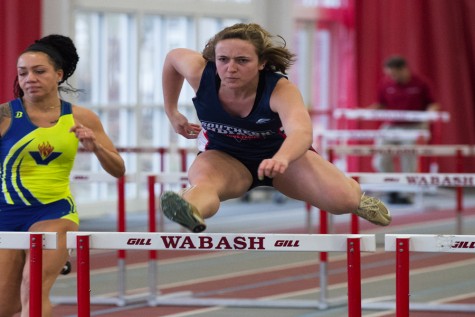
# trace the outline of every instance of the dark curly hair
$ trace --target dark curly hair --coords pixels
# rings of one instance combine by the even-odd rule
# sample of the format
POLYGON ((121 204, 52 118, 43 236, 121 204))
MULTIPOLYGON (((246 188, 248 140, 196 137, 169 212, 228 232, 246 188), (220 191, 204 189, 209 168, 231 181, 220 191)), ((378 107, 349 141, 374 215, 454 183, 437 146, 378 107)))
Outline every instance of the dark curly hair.
MULTIPOLYGON (((69 92, 77 92, 78 90, 72 87, 67 81, 68 78, 74 74, 79 58, 76 48, 70 37, 56 34, 51 34, 36 41, 23 51, 22 54, 29 52, 43 52, 49 57, 55 69, 56 70, 63 69, 63 77, 59 83, 58 83, 60 91, 69 92), (66 82, 68 87, 60 86, 63 82, 66 82)), ((21 89, 18 82, 18 77, 16 77, 14 84, 14 93, 15 97, 21 97, 25 94, 21 89)))
POLYGON ((394 56, 391 56, 384 61, 383 66, 388 68, 395 69, 400 69, 406 67, 408 64, 405 58, 401 56, 397 55, 392 55, 394 56))
POLYGON ((254 45, 260 62, 265 61, 265 69, 273 71, 277 71, 286 74, 287 69, 295 62, 295 55, 287 49, 285 40, 280 36, 274 36, 259 25, 254 23, 239 23, 232 26, 224 28, 208 41, 202 53, 203 57, 208 61, 215 61, 215 49, 218 42, 227 39, 239 39, 248 41, 254 45))

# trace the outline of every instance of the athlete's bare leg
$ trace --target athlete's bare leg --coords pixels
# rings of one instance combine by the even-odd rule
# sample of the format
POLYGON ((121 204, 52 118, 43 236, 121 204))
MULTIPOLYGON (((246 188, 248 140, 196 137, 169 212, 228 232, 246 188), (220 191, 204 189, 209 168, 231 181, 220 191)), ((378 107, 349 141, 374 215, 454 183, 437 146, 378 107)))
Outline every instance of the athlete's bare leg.
POLYGON ((163 193, 160 199, 161 209, 166 217, 193 232, 201 232, 206 229, 206 225, 203 219, 211 217, 218 211, 221 201, 233 198, 237 198, 245 194, 252 184, 252 175, 244 165, 233 157, 219 151, 208 150, 198 155, 189 170, 188 174, 191 187, 183 191, 179 194, 168 191, 163 193))
POLYGON ((289 197, 307 202, 316 207, 334 214, 338 214, 353 213, 377 225, 385 226, 391 223, 391 216, 389 211, 385 205, 378 199, 368 196, 362 195, 360 185, 354 180, 346 176, 331 163, 327 161, 312 151, 308 151, 302 157, 291 163, 284 174, 276 176, 273 183, 274 187, 289 197))
MULTIPOLYGON (((62 219, 56 219, 54 220, 47 220, 36 223, 30 228, 30 232, 58 232, 58 242, 56 250, 43 250, 43 279, 42 314, 43 317, 52 317, 52 308, 50 300, 50 292, 52 287, 65 263, 69 257, 69 253, 66 247, 66 231, 77 231, 79 226, 70 220, 62 219)), ((23 276, 21 291, 21 296, 22 308, 21 317, 29 317, 29 292, 30 274, 29 265, 24 265, 23 276)), ((29 254, 27 251, 26 263, 29 263, 29 254)))
POLYGON ((344 214, 356 209, 359 204, 361 196, 361 190, 359 184, 354 180, 348 177, 332 164, 313 151, 308 151, 302 157, 291 163, 283 175, 279 175, 274 178, 273 184, 275 188, 284 194, 292 198, 308 202, 316 207, 335 214, 344 214))
POLYGON ((25 262, 25 250, 10 250, 4 249, 0 251, 0 317, 11 317, 16 313, 21 311, 20 291, 22 276, 22 272, 25 262))
POLYGON ((218 211, 221 201, 240 197, 246 193, 252 183, 252 176, 244 165, 234 158, 222 152, 210 150, 204 152, 197 156, 190 168, 188 173, 190 184, 194 187, 190 190, 185 192, 183 197, 197 208, 204 219, 212 216, 218 211))

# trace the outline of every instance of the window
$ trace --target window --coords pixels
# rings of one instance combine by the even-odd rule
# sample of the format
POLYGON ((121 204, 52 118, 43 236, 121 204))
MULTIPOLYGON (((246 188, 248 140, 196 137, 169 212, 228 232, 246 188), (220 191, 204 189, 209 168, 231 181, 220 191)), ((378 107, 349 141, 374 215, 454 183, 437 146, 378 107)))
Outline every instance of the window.
MULTIPOLYGON (((166 53, 173 48, 182 47, 201 50, 210 37, 225 26, 244 21, 244 18, 226 18, 210 16, 178 15, 147 14, 77 9, 75 16, 75 40, 80 60, 76 73, 76 86, 85 91, 79 94, 77 103, 90 109, 98 114, 108 134, 116 146, 120 148, 149 149, 163 147, 169 148, 172 143, 177 148, 195 148, 195 140, 186 140, 173 133, 163 107, 162 84, 161 72, 166 53)), ((145 153, 121 153, 126 162, 127 175, 135 175, 139 178, 146 173, 159 173, 162 169, 176 171, 182 170, 182 161, 178 154, 171 153, 162 158, 160 153, 145 153)), ((73 184, 72 189, 78 203, 105 200, 116 201, 116 184, 100 182, 73 184)), ((75 164, 75 173, 104 173, 95 157, 89 153, 80 153, 75 164)), ((194 93, 189 85, 185 84, 179 101, 180 111, 191 121, 198 122, 191 100, 194 93)), ((142 177, 144 182, 127 184, 127 199, 139 199, 146 195, 145 185, 146 177, 142 177)), ((187 155, 187 164, 191 163, 194 152, 187 155)), ((249 3, 249 1, 235 1, 239 3, 249 3)))

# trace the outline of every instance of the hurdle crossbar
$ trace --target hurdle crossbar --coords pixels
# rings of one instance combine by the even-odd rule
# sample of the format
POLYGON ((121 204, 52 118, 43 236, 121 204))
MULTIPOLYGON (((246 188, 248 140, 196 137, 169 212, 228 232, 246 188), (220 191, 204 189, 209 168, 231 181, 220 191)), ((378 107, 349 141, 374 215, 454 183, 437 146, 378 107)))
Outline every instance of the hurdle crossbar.
MULTIPOLYGON (((427 189, 434 186, 439 187, 453 187, 457 189, 456 214, 456 229, 459 234, 462 232, 462 219, 461 214, 463 207, 463 199, 462 188, 467 187, 475 187, 475 173, 347 173, 347 175, 358 180, 363 190, 367 189, 371 189, 371 185, 377 185, 381 191, 385 186, 404 185, 407 191, 413 187, 418 187, 422 189, 427 189)), ((360 220, 356 216, 352 215, 352 225, 360 220)), ((355 234, 359 232, 351 230, 355 234)))
POLYGON ((42 317, 42 265, 43 249, 57 249, 57 234, 54 232, 43 233, 39 232, 0 232, 0 249, 12 249, 29 250, 30 254, 29 269, 30 267, 29 314, 30 317, 42 317))
POLYGON ((427 139, 430 138, 430 131, 423 129, 403 130, 405 129, 381 130, 375 130, 377 129, 370 130, 356 129, 354 130, 327 130, 317 131, 316 135, 326 140, 339 140, 343 139, 360 140, 373 140, 379 138, 396 141, 409 140, 415 140, 419 138, 423 138, 427 139))
MULTIPOLYGON (((311 234, 251 234, 229 233, 202 233, 198 234, 188 233, 155 233, 133 232, 68 232, 67 248, 76 249, 75 237, 79 235, 92 236, 90 249, 125 250, 180 250, 215 251, 300 251, 330 252, 335 251, 345 251, 349 235, 341 234, 327 235, 311 234)), ((375 252, 374 235, 357 235, 362 241, 361 251, 370 252, 375 252)))
POLYGON ((475 235, 443 235, 421 234, 385 234, 385 251, 391 251, 396 252, 396 302, 370 302, 361 304, 364 309, 396 309, 396 317, 408 317, 410 311, 465 312, 475 312, 475 304, 446 303, 442 304, 434 303, 411 303, 410 300, 410 252, 427 252, 450 253, 474 253, 475 247, 475 235))
MULTIPOLYGON (((360 184, 390 184, 411 185, 424 187, 427 186, 454 187, 462 186, 463 187, 475 187, 475 173, 377 173, 355 172, 350 172, 345 174, 350 177, 358 177, 360 184)), ((181 184, 187 182, 187 174, 184 172, 170 173, 162 173, 157 175, 157 182, 174 183, 181 184)))
MULTIPOLYGON (((124 233, 126 230, 125 207, 125 186, 126 182, 133 182, 138 180, 139 176, 132 177, 127 175, 119 178, 116 178, 106 173, 87 173, 82 172, 78 173, 71 173, 70 177, 71 181, 78 182, 97 182, 116 183, 118 192, 117 211, 117 230, 124 233)), ((118 289, 117 296, 105 298, 101 297, 92 297, 89 302, 93 304, 124 306, 131 303, 136 303, 144 301, 147 297, 140 295, 126 295, 126 255, 125 250, 118 250, 117 255, 117 264, 118 270, 117 275, 118 289)), ((55 304, 71 304, 75 305, 78 299, 74 296, 51 296, 51 302, 55 304)))
POLYGON ((410 154, 424 156, 455 156, 459 153, 464 156, 470 156, 475 155, 475 146, 465 145, 460 144, 458 145, 329 145, 327 148, 328 151, 332 151, 334 155, 361 156, 371 156, 377 154, 399 155, 410 154))
POLYGON ((412 122, 424 122, 439 121, 448 122, 450 119, 450 113, 442 111, 414 111, 392 110, 361 109, 335 109, 332 116, 336 119, 343 119, 341 118, 349 119, 378 120, 392 120, 412 122))
POLYGON ((397 184, 412 185, 424 187, 430 186, 449 187, 475 187, 475 173, 347 173, 348 176, 353 177, 358 177, 360 184, 397 184))
MULTIPOLYGON (((317 252, 347 252, 348 270, 348 295, 349 317, 361 317, 361 303, 360 252, 372 252, 376 250, 375 235, 349 235, 269 234, 259 234, 185 233, 166 233, 120 232, 115 233, 107 232, 67 232, 67 248, 80 249, 77 260, 78 266, 88 262, 89 249, 159 250, 204 251, 245 251, 256 252, 260 251, 317 252)), ((276 303, 276 301, 208 298, 204 299, 189 297, 174 298, 169 296, 159 296, 152 301, 148 301, 150 305, 211 306, 266 307, 280 307, 321 308, 319 301, 292 300, 276 303)), ((79 269, 77 279, 86 287, 78 290, 78 304, 88 304, 89 292, 89 271, 79 269)), ((81 310, 79 317, 88 316, 86 311, 81 310)), ((325 308, 329 306, 326 302, 325 308)))
POLYGON ((0 249, 30 249, 30 236, 33 234, 42 234, 42 245, 41 245, 43 249, 57 249, 57 234, 53 232, 0 232, 0 249))

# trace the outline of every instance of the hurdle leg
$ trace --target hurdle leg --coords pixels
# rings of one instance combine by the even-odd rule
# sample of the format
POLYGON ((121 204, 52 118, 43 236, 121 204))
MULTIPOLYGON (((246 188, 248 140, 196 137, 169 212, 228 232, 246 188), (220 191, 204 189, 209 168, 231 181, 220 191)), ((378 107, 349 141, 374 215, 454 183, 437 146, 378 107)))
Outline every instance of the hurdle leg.
MULTIPOLYGON (((320 309, 327 309, 329 305, 327 300, 328 296, 328 252, 320 252, 320 309)), ((326 211, 320 210, 320 234, 328 234, 328 214, 326 211)))
POLYGON ((42 317, 42 258, 43 250, 42 246, 43 234, 31 234, 30 237, 30 285, 29 316, 32 317, 42 317))
MULTIPOLYGON (((356 214, 352 213, 351 214, 351 230, 351 234, 359 234, 359 218, 356 214)), ((352 178, 359 183, 359 177, 355 176, 352 178)))
POLYGON ((312 211, 312 207, 310 203, 306 202, 305 201, 306 218, 306 222, 307 228, 306 232, 309 234, 311 234, 313 230, 312 227, 312 217, 311 213, 312 211))
POLYGON ((90 317, 90 263, 89 240, 89 236, 77 236, 77 289, 78 317, 90 317))
POLYGON ((409 284, 409 238, 397 238, 396 241, 396 317, 409 317, 409 299, 410 295, 409 284))
POLYGON ((359 232, 359 217, 355 214, 352 213, 351 216, 351 233, 354 234, 358 234, 359 232))
MULTIPOLYGON (((463 189, 461 186, 457 186, 456 189, 456 234, 460 235, 463 234, 462 214, 463 210, 463 189)), ((456 169, 457 173, 462 173, 463 171, 463 155, 462 151, 458 148, 456 155, 456 169)))
MULTIPOLYGON (((148 268, 149 288, 149 298, 148 300, 149 306, 155 306, 158 293, 157 284, 157 250, 149 250, 148 268)), ((149 229, 148 227, 150 233, 156 232, 156 211, 155 190, 156 176, 150 175, 148 178, 148 191, 149 195, 148 206, 148 217, 149 229)))
POLYGON ((348 281, 348 317, 362 317, 361 291, 361 283, 360 240, 359 238, 347 238, 347 259, 348 281))
MULTIPOLYGON (((126 302, 126 265, 125 261, 126 257, 126 250, 118 250, 118 297, 117 306, 125 306, 126 302)), ((125 197, 125 176, 119 178, 117 182, 118 192, 118 232, 126 232, 125 197)))

